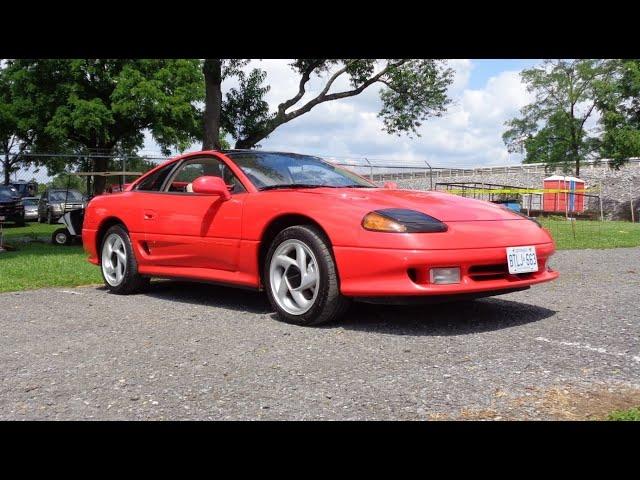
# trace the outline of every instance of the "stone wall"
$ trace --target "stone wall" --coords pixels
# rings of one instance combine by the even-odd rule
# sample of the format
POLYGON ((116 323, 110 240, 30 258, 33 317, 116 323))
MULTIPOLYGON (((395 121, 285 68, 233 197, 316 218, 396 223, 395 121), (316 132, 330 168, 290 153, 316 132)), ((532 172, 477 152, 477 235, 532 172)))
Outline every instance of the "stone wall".
MULTIPOLYGON (((473 182, 533 188, 543 188, 543 179, 555 173, 562 175, 560 171, 554 172, 547 170, 541 165, 523 165, 519 166, 495 167, 472 169, 435 169, 430 177, 428 171, 405 172, 400 174, 385 173, 373 176, 376 183, 393 180, 402 188, 426 190, 440 182, 473 182)), ((619 170, 613 170, 605 164, 587 164, 581 170, 580 178, 585 180, 587 188, 594 187, 601 189, 604 214, 606 219, 631 219, 631 199, 633 203, 636 222, 640 221, 640 161, 634 159, 619 170)), ((599 198, 587 198, 587 209, 599 213, 599 198)))

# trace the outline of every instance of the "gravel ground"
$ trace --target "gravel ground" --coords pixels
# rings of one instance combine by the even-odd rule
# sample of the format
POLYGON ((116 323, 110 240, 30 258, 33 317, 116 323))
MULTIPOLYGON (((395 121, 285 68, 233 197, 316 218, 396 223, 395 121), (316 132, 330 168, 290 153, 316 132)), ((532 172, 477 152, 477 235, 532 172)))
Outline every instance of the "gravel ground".
POLYGON ((560 251, 554 258, 554 264, 563 274, 560 280, 525 291, 473 302, 417 307, 396 307, 355 304, 341 324, 320 328, 301 328, 278 322, 263 295, 236 289, 179 282, 154 282, 150 293, 119 298, 98 287, 48 289, 0 295, 0 419, 541 419, 600 418, 610 410, 640 404, 640 248, 608 250, 560 251))

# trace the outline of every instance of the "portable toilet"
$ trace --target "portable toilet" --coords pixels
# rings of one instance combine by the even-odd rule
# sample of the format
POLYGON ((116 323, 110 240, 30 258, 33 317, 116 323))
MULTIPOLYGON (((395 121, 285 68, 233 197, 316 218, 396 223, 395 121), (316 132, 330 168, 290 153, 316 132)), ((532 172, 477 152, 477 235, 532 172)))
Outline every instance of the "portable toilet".
POLYGON ((580 213, 584 212, 585 206, 585 182, 579 178, 570 176, 553 175, 543 180, 543 187, 544 191, 543 198, 543 211, 548 212, 563 212, 580 213))

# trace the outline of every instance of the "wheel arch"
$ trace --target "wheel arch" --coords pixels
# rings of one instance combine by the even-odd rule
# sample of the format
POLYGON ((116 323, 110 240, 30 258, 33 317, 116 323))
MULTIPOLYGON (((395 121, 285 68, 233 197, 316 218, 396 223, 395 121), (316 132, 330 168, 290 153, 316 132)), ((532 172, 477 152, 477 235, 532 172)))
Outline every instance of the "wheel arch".
POLYGON ((103 219, 98 228, 95 239, 96 245, 96 250, 97 256, 99 263, 101 260, 101 246, 103 238, 108 229, 115 225, 121 225, 128 233, 129 231, 124 221, 118 217, 114 216, 110 216, 103 219))
POLYGON ((259 279, 261 286, 264 272, 264 261, 272 242, 281 231, 292 226, 310 225, 316 227, 324 236, 335 263, 331 239, 325 228, 318 222, 312 218, 306 215, 295 213, 286 213, 273 218, 266 224, 260 237, 260 243, 258 255, 258 267, 259 279))

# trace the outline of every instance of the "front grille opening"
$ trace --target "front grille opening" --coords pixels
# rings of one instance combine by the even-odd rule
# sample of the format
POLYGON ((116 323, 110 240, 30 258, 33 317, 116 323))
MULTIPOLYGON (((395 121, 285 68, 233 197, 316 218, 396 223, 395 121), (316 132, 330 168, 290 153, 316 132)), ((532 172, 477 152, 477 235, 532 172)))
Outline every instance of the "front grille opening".
POLYGON ((469 277, 475 281, 483 281, 504 279, 508 274, 508 268, 506 264, 478 265, 470 266, 468 273, 469 277))

